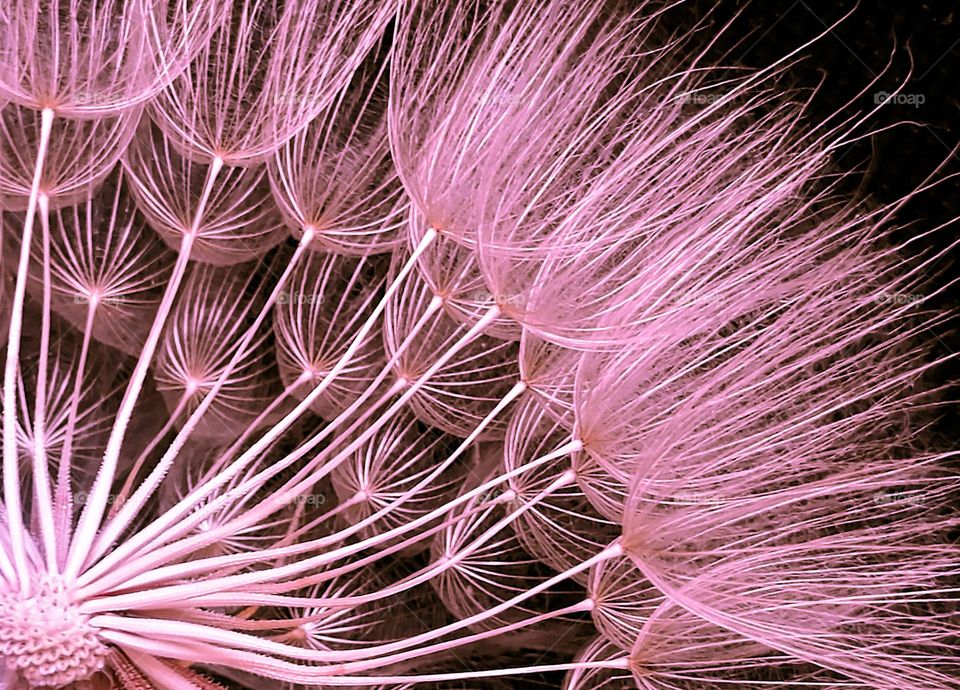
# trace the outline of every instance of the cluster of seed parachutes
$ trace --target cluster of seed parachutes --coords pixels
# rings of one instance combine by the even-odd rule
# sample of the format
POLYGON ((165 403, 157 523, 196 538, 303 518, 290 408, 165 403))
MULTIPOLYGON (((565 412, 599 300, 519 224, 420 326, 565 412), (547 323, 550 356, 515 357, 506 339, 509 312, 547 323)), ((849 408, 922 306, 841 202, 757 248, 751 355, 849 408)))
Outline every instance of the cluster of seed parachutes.
POLYGON ((672 32, 670 5, 643 2, 624 9, 590 1, 298 0, 137 0, 60 3, 1 0, 0 13, 0 205, 3 227, 0 286, 5 341, 3 514, 0 524, 0 655, 9 688, 260 688, 291 687, 657 689, 752 687, 958 689, 957 551, 945 536, 958 522, 949 505, 956 483, 943 454, 922 444, 935 411, 922 332, 939 316, 889 294, 920 294, 936 255, 908 261, 884 240, 895 210, 837 195, 829 170, 831 152, 855 133, 855 122, 801 127, 803 104, 775 89, 780 67, 747 74, 708 69, 693 34, 672 32))

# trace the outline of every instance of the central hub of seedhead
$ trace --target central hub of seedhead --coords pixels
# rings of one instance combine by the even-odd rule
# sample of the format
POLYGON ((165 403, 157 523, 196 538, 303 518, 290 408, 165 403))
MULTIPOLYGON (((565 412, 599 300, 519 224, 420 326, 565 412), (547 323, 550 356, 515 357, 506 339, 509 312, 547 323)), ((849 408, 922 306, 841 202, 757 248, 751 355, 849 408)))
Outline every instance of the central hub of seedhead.
POLYGON ((21 678, 32 688, 57 688, 86 679, 104 667, 108 649, 98 638, 94 630, 67 597, 61 582, 57 579, 46 578, 37 590, 27 595, 17 592, 0 594, 0 661, 21 678))

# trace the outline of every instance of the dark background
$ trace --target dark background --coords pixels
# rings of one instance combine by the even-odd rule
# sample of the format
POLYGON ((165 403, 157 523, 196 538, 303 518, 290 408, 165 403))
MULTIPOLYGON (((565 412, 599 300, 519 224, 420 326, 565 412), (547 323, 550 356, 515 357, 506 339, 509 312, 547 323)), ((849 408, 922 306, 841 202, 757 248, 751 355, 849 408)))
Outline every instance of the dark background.
MULTIPOLYGON (((848 13, 846 20, 801 52, 802 60, 788 70, 788 78, 794 87, 820 87, 810 107, 810 121, 818 123, 836 113, 844 115, 864 114, 874 107, 873 94, 878 91, 893 92, 905 82, 900 93, 923 95, 922 105, 888 104, 866 123, 864 131, 894 127, 850 146, 836 158, 837 167, 856 173, 851 179, 879 202, 893 202, 918 187, 932 171, 945 162, 940 178, 960 174, 960 22, 960 0, 692 0, 692 16, 708 17, 717 29, 732 19, 733 25, 720 38, 717 53, 727 55, 725 63, 762 68, 818 36, 848 13), (860 100, 848 102, 876 78, 876 82, 860 100)), ((899 214, 897 239, 905 239, 941 225, 945 227, 916 244, 915 252, 948 252, 930 273, 931 287, 946 287, 943 293, 930 300, 934 308, 960 311, 960 290, 951 283, 960 279, 960 223, 960 178, 947 180, 911 200, 899 214)), ((960 353, 960 331, 956 318, 930 330, 934 358, 960 353)), ((940 434, 954 449, 960 441, 960 417, 954 408, 944 416, 940 434)), ((960 363, 952 361, 934 371, 935 382, 955 385, 951 398, 957 398, 960 363)))
MULTIPOLYGON (((712 16, 711 22, 718 27, 732 19, 732 26, 720 39, 718 52, 727 53, 726 62, 755 67, 765 66, 816 37, 849 13, 842 23, 800 53, 802 60, 789 69, 789 78, 797 87, 813 87, 822 84, 810 107, 810 119, 816 123, 836 113, 847 114, 865 113, 874 106, 872 94, 878 91, 893 92, 906 80, 902 93, 923 95, 923 105, 891 104, 877 112, 866 128, 896 127, 850 147, 837 160, 839 167, 863 171, 866 190, 880 201, 892 201, 911 191, 937 166, 949 158, 944 174, 960 173, 960 153, 949 154, 960 142, 960 1, 888 0, 830 0, 693 0, 693 14, 712 16), (874 78, 878 79, 864 96, 849 105, 845 104, 874 78)), ((903 221, 921 221, 922 226, 940 225, 960 216, 960 183, 950 181, 916 199, 904 210, 903 221)), ((938 238, 942 243, 959 236, 957 226, 938 238)))

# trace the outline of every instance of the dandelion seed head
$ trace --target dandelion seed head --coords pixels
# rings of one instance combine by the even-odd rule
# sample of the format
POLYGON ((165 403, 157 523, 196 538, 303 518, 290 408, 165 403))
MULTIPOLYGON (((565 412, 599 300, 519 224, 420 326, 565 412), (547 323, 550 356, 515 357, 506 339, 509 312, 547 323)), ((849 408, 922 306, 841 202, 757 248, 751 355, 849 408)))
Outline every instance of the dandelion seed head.
POLYGON ((0 682, 14 689, 216 690, 321 687, 487 690, 563 686, 564 690, 800 687, 947 690, 955 687, 957 528, 955 455, 927 437, 944 404, 928 333, 947 318, 926 302, 945 251, 906 258, 914 239, 897 245, 891 222, 902 209, 841 192, 833 154, 861 135, 862 121, 806 122, 804 96, 782 87, 787 68, 807 45, 760 70, 715 67, 715 39, 672 16, 685 2, 298 0, 76 2, 45 7, 25 0, 0 0, 0 329, 4 336, 2 500, 0 511, 0 682))
POLYGON ((88 618, 79 612, 62 581, 58 577, 42 576, 32 592, 0 593, 0 661, 27 681, 31 688, 57 688, 88 679, 105 666, 108 649, 98 637, 88 618))

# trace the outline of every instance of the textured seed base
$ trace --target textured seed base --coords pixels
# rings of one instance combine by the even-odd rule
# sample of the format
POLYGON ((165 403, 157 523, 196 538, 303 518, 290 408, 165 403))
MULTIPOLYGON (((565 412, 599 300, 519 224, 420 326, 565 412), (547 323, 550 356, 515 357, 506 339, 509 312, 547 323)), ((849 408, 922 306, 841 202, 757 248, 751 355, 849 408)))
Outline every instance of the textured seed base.
POLYGON ((46 579, 37 591, 25 598, 19 593, 0 593, 0 658, 7 667, 15 672, 33 688, 53 688, 84 680, 104 667, 108 650, 97 637, 94 630, 69 602, 60 583, 46 579))

